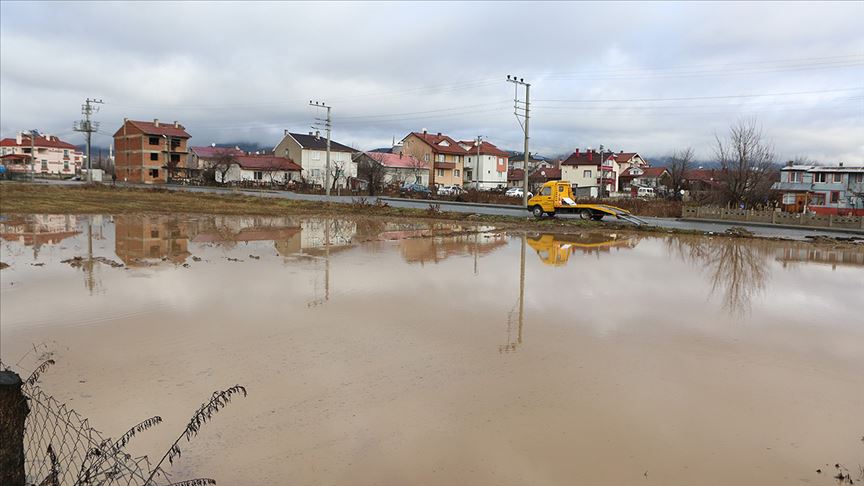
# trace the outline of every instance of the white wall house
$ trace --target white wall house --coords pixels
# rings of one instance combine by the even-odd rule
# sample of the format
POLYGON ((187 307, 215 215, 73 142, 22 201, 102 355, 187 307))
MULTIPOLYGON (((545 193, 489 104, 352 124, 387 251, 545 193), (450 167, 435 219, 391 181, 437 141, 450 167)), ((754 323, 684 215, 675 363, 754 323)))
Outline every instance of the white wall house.
POLYGON ((561 163, 561 180, 568 181, 575 187, 595 187, 602 188, 607 195, 617 191, 618 183, 618 177, 620 173, 622 164, 618 163, 614 154, 608 155, 604 164, 602 155, 592 149, 581 153, 578 149, 561 163), (601 185, 601 176, 606 180, 601 185))
POLYGON ((74 175, 83 163, 83 154, 76 150, 75 146, 51 135, 37 136, 33 141, 32 167, 31 163, 31 141, 30 136, 19 133, 15 138, 7 138, 0 141, 0 157, 7 161, 16 161, 16 167, 10 167, 10 171, 23 172, 47 175, 74 175))
POLYGON ((413 156, 399 153, 365 152, 359 155, 361 157, 365 156, 380 164, 384 169, 383 183, 386 185, 400 185, 417 183, 428 187, 429 181, 430 163, 419 160, 413 156))
POLYGON ((224 173, 217 170, 215 175, 216 181, 221 183, 244 182, 275 183, 285 183, 289 181, 295 181, 300 179, 301 167, 296 164, 288 158, 269 155, 245 155, 236 157, 237 162, 233 164, 224 173))
POLYGON ((479 145, 475 139, 470 141, 460 141, 459 144, 467 151, 463 158, 463 185, 467 187, 488 190, 507 186, 508 154, 489 142, 482 141, 479 145))
MULTIPOLYGON (((289 158, 294 161, 298 161, 302 169, 302 178, 308 182, 323 186, 326 178, 326 138, 314 133, 306 134, 290 133, 286 130, 283 138, 274 149, 274 155, 289 158)), ((350 179, 357 179, 357 165, 351 156, 357 151, 350 147, 331 140, 330 149, 331 184, 336 180, 336 187, 347 187, 350 179)))

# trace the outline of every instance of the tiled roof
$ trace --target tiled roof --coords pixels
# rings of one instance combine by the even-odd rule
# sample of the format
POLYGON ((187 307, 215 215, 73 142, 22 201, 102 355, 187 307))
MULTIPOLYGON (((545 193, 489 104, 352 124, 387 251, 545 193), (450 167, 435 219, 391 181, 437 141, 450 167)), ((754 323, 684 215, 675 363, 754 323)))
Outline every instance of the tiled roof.
POLYGON ((237 162, 241 168, 249 170, 261 170, 266 171, 271 170, 294 171, 299 171, 303 168, 288 158, 269 155, 245 155, 236 157, 237 162))
POLYGON ((590 165, 595 166, 599 166, 601 161, 601 155, 596 152, 583 152, 577 151, 568 156, 560 165, 577 166, 590 165))
POLYGON ((669 171, 664 167, 646 167, 642 168, 643 176, 648 177, 660 177, 663 173, 669 171))
MULTIPOLYGON (((293 133, 288 134, 297 141, 303 149, 318 150, 326 150, 326 137, 313 135, 293 133)), ((330 146, 331 152, 344 152, 353 153, 358 151, 346 145, 336 142, 331 139, 330 146)))
MULTIPOLYGON (((482 141, 480 145, 480 155, 492 155, 502 157, 509 157, 509 153, 502 150, 490 142, 482 141)), ((459 141, 460 144, 468 147, 467 150, 470 154, 477 154, 477 147, 476 140, 469 140, 467 141, 459 141)))
POLYGON ((521 169, 511 169, 508 173, 507 181, 508 180, 509 181, 518 180, 516 181, 523 180, 524 176, 524 171, 521 169))
POLYGON ((561 180, 561 168, 539 168, 529 175, 529 179, 536 180, 541 180, 545 181, 552 180, 561 180))
POLYGON ((717 180, 719 175, 719 171, 714 169, 693 169, 684 172, 683 178, 687 180, 695 180, 708 181, 717 180))
POLYGON ((234 147, 224 147, 202 146, 200 147, 191 147, 190 150, 196 155, 201 158, 213 158, 224 154, 228 155, 241 156, 246 154, 241 150, 234 147))
POLYGON ((622 163, 627 162, 638 154, 634 152, 632 153, 620 152, 616 154, 615 155, 614 153, 616 162, 622 163))
POLYGON ((429 133, 413 132, 408 136, 413 135, 426 142, 436 153, 459 155, 466 155, 466 150, 461 147, 457 142, 448 136, 444 135, 438 135, 429 133), (439 145, 444 141, 448 145, 439 145))
MULTIPOLYGON (((68 149, 74 150, 75 146, 69 143, 65 142, 54 136, 37 136, 35 139, 35 147, 44 147, 68 149)), ((31 147, 30 136, 24 136, 20 145, 15 138, 6 138, 0 141, 0 146, 9 147, 31 147)))
POLYGON ((365 152, 366 155, 385 167, 397 168, 428 169, 430 163, 421 161, 412 156, 389 153, 375 152, 365 152))
MULTIPOLYGON (((182 138, 191 138, 191 135, 185 131, 185 127, 179 124, 176 128, 173 123, 166 123, 160 122, 158 127, 156 126, 155 121, 141 121, 127 120, 128 123, 142 131, 144 134, 151 135, 163 135, 182 138)), ((113 136, 117 136, 122 134, 123 130, 122 126, 113 136)))

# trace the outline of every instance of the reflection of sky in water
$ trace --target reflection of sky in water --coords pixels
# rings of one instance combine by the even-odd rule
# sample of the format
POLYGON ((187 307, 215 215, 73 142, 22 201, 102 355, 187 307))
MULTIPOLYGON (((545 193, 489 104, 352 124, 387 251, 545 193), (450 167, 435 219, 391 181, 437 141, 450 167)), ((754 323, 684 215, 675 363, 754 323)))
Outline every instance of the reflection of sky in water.
MULTIPOLYGON (((99 216, 89 217, 55 215, 7 219, 2 225, 3 261, 12 266, 3 271, 3 327, 7 331, 26 326, 92 323, 171 309, 206 313, 215 308, 242 314, 257 302, 273 300, 276 307, 315 306, 335 299, 348 306, 358 296, 406 302, 426 300, 511 321, 518 296, 521 238, 451 224, 307 219, 290 217, 99 216), (61 260, 84 256, 84 264, 74 268, 61 260), (124 264, 124 268, 111 268, 110 261, 124 264), (90 254, 103 261, 87 261, 90 254)), ((803 325, 842 328, 855 326, 861 314, 857 300, 864 289, 864 252, 827 250, 793 242, 683 236, 650 237, 625 233, 586 232, 560 235, 528 234, 526 238, 526 277, 523 303, 527 321, 538 314, 557 316, 555 321, 588 326, 604 333, 652 323, 700 328, 717 324, 803 325)))
POLYGON ((250 397, 230 408, 183 458, 183 466, 234 485, 254 476, 262 485, 297 476, 300 483, 403 484, 426 466, 451 475, 427 483, 499 484, 505 474, 524 484, 540 470, 555 484, 568 484, 576 476, 588 484, 635 484, 649 468, 656 484, 692 484, 692 477, 717 479, 713 484, 786 484, 786 472, 802 479, 826 459, 847 461, 848 443, 839 440, 861 408, 863 252, 830 252, 800 243, 593 231, 564 235, 501 233, 465 225, 259 217, 128 216, 52 217, 3 222, 1 260, 12 265, 0 273, 0 357, 13 362, 41 342, 56 350, 59 364, 44 377, 45 385, 116 437, 137 417, 161 413, 167 422, 136 441, 141 453, 152 453, 182 427, 188 412, 215 388, 239 382, 250 387, 250 397), (344 476, 327 468, 351 462, 362 470, 344 467, 344 476), (75 266, 60 261, 83 256, 75 266), (406 464, 403 475, 389 468, 406 464))

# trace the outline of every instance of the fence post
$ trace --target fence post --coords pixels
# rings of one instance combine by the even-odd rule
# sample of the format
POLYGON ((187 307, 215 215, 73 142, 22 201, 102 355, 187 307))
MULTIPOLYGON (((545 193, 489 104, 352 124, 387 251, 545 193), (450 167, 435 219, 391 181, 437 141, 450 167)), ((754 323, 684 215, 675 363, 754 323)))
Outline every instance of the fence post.
POLYGON ((24 457, 24 447, 23 443, 25 420, 29 410, 25 397, 21 390, 23 384, 19 375, 12 371, 6 371, 0 370, 0 485, 25 486, 24 457))
POLYGON ((776 224, 776 219, 777 211, 773 210, 772 209, 771 216, 771 222, 772 224, 776 224))
POLYGON ((833 214, 829 214, 829 218, 828 227, 833 227, 833 214))

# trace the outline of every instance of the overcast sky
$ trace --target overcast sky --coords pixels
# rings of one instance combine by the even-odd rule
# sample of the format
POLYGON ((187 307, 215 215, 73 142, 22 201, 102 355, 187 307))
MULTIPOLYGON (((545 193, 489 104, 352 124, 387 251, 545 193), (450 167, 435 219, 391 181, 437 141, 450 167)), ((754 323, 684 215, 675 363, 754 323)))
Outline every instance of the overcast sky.
POLYGON ((513 114, 514 86, 504 80, 511 73, 531 82, 531 151, 549 155, 602 144, 613 149, 660 155, 691 145, 700 157, 711 157, 714 132, 722 135, 738 118, 757 116, 781 159, 802 155, 826 162, 864 163, 864 2, 812 3, 416 3, 145 3, 3 2, 0 12, 0 135, 13 136, 17 130, 35 128, 80 144, 84 137, 70 130, 87 96, 106 101, 96 119, 103 125, 93 144, 107 146, 124 118, 181 122, 192 135, 192 145, 246 141, 276 146, 284 129, 307 133, 318 112, 307 104, 311 98, 333 105, 333 139, 363 149, 387 146, 414 130, 426 129, 464 139, 481 135, 505 149, 522 149, 522 132, 513 114))

